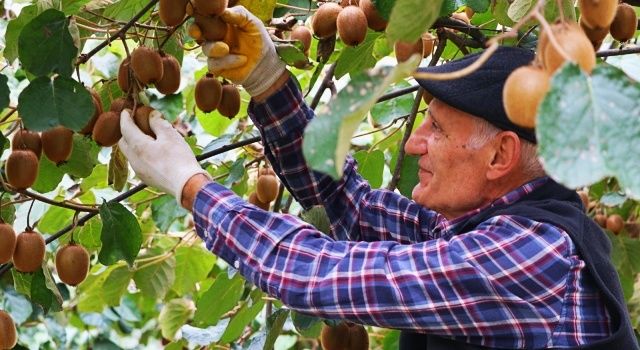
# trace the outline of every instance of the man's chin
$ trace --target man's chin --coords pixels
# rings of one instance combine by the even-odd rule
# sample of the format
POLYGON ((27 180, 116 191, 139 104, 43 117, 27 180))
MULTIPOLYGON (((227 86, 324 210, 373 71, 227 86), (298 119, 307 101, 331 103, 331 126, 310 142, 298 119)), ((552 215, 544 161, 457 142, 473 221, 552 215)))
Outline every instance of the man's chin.
POLYGON ((426 186, 420 183, 416 184, 418 185, 415 185, 412 191, 412 200, 421 205, 425 206, 427 205, 426 200, 427 197, 426 192, 426 186))

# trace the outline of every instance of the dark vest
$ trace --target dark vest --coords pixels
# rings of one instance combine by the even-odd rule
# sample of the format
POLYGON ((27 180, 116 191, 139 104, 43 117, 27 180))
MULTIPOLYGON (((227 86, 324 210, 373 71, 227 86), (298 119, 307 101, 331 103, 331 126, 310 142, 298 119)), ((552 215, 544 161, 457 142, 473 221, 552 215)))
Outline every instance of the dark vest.
MULTIPOLYGON (((605 233, 589 217, 584 214, 581 201, 576 192, 569 190, 550 179, 543 185, 511 205, 494 206, 486 209, 461 224, 461 234, 470 231, 489 218, 500 215, 515 215, 550 224, 565 230, 571 238, 594 281, 599 288, 610 317, 612 335, 589 345, 579 347, 576 349, 601 350, 635 350, 639 349, 630 321, 617 273, 610 260, 611 243, 605 233)), ((470 344, 438 336, 406 332, 400 334, 399 350, 480 350, 489 348, 470 344)))

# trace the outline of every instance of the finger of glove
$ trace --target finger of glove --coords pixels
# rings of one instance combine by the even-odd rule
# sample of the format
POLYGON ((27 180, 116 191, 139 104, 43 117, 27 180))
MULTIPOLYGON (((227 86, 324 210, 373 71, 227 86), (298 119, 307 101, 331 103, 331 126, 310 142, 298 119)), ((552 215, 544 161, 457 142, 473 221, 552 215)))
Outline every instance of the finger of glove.
POLYGON ((247 56, 241 55, 230 54, 223 57, 217 58, 208 58, 208 68, 211 73, 215 75, 220 72, 225 70, 229 70, 239 68, 245 65, 248 60, 247 56))
POLYGON ((169 138, 173 138, 177 132, 169 122, 163 118, 161 113, 157 110, 150 113, 149 118, 149 123, 150 127, 155 134, 158 140, 169 138))
POLYGON ((243 6, 233 6, 235 7, 228 8, 221 14, 221 18, 226 22, 230 24, 234 25, 246 31, 259 31, 259 26, 263 23, 243 6))
POLYGON ((122 110, 120 117, 120 127, 122 138, 126 140, 126 142, 130 144, 137 142, 153 141, 153 139, 149 136, 143 133, 135 123, 128 110, 122 110))
POLYGON ((202 51, 205 56, 213 58, 218 58, 223 57, 229 54, 230 49, 227 43, 220 41, 213 42, 206 42, 202 47, 202 51))

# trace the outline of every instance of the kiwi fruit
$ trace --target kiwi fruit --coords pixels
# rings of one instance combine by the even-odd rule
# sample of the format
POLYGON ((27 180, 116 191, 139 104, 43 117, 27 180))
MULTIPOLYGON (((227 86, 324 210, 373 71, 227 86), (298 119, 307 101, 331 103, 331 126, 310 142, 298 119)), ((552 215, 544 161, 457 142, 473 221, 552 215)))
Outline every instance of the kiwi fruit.
POLYGON ((311 24, 314 35, 321 39, 332 37, 337 33, 337 17, 343 8, 339 5, 328 1, 319 7, 314 15, 313 15, 311 24))
POLYGON ((366 16, 367 22, 369 28, 375 31, 383 31, 387 28, 388 21, 383 18, 379 13, 374 5, 371 0, 359 0, 359 6, 366 16))
POLYGON ((617 7, 614 19, 611 23, 609 30, 613 38, 621 42, 625 42, 634 37, 638 23, 637 15, 634 9, 631 5, 624 3, 620 3, 617 7))
POLYGON ((241 102, 240 93, 236 86, 229 84, 223 84, 222 87, 221 97, 220 102, 217 108, 220 114, 228 118, 232 118, 236 116, 240 109, 241 102))
MULTIPOLYGON (((569 57, 573 61, 577 63, 585 72, 590 73, 596 64, 595 52, 591 43, 586 35, 575 22, 559 22, 552 25, 552 30, 558 43, 569 57)), ((544 66, 551 75, 554 72, 563 65, 565 60, 563 56, 549 40, 543 32, 538 44, 538 54, 541 55, 544 66)))
POLYGON ((194 6, 197 12, 208 15, 218 16, 227 8, 228 2, 227 0, 192 0, 194 6))
POLYGON ((184 18, 186 14, 186 7, 189 0, 159 0, 159 16, 161 20, 165 25, 170 26, 176 26, 180 24, 184 18))
POLYGON ((7 312, 0 310, 0 349, 11 349, 15 347, 17 343, 17 333, 15 325, 13 320, 7 312))
POLYGON ((597 28, 595 29, 591 28, 585 24, 582 17, 579 18, 579 24, 581 28, 594 47, 594 50, 597 50, 601 45, 606 36, 610 33, 608 28, 597 28))
POLYGON ((428 32, 426 32, 422 34, 421 38, 423 46, 423 58, 425 58, 431 55, 435 46, 437 39, 435 36, 428 32))
POLYGON ((623 218, 619 215, 618 214, 614 214, 609 216, 606 220, 606 221, 605 227, 616 235, 620 233, 624 227, 624 222, 623 218))
POLYGON ((312 37, 311 31, 307 27, 303 26, 295 26, 291 32, 290 39, 293 40, 297 40, 301 42, 303 46, 303 51, 307 56, 311 45, 312 37))
POLYGON ((42 139, 43 151, 47 158, 58 165, 68 160, 72 152, 73 146, 73 131, 62 126, 57 126, 42 133, 41 137, 42 139))
POLYGON ((19 129, 14 135, 12 141, 12 150, 30 150, 39 158, 42 152, 42 146, 41 137, 39 133, 32 131, 24 129, 19 129))
POLYGON ((341 0, 340 2, 340 6, 344 8, 348 6, 359 6, 360 1, 358 0, 341 0))
POLYGON ((200 29, 202 34, 202 38, 208 41, 219 41, 224 39, 228 29, 227 24, 218 16, 206 16, 195 14, 194 17, 194 23, 197 24, 200 29))
POLYGON ((349 326, 349 345, 348 350, 369 350, 369 342, 368 333, 365 327, 361 325, 353 324, 349 326))
POLYGON ((178 89, 180 85, 180 65, 177 59, 173 56, 165 53, 162 57, 163 75, 161 79, 155 83, 156 89, 163 94, 168 95, 175 93, 178 89))
POLYGON ((6 174, 9 184, 18 190, 23 190, 30 187, 35 183, 38 173, 38 169, 39 163, 38 158, 31 150, 13 150, 10 154, 6 162, 5 169, 6 174))
POLYGON ((195 90, 195 99, 197 107, 204 112, 208 113, 216 109, 220 105, 222 94, 222 85, 213 75, 207 74, 196 83, 195 90))
POLYGON ((56 254, 55 265, 56 263, 56 270, 61 281, 68 285, 76 286, 82 282, 86 277, 90 266, 89 254, 83 246, 72 243, 59 249, 56 254))
POLYGON ((118 85, 123 92, 129 92, 130 86, 131 88, 129 75, 130 69, 130 57, 126 57, 121 63, 118 70, 118 74, 117 79, 118 85))
POLYGON ((464 11, 467 17, 467 18, 471 19, 475 13, 475 12, 471 7, 467 6, 466 6, 464 11))
POLYGON ((103 112, 102 100, 97 92, 93 89, 89 89, 94 107, 94 113, 91 118, 87 125, 78 132, 83 135, 90 135, 97 120, 99 115, 103 112))
POLYGON ((159 81, 162 77, 163 71, 162 59, 159 53, 148 47, 140 46, 131 53, 131 68, 135 76, 141 83, 145 85, 159 81))
POLYGON ((111 102, 110 109, 110 111, 117 112, 115 113, 120 114, 122 110, 126 108, 128 109, 132 109, 134 105, 134 101, 133 100, 129 98, 120 97, 115 99, 111 102))
POLYGON ((150 136, 154 138, 156 137, 150 126, 149 121, 149 115, 154 109, 148 106, 141 105, 137 107, 133 115, 134 120, 135 124, 139 127, 141 131, 150 136))
POLYGON ((189 25, 188 30, 188 35, 193 38, 197 42, 203 40, 203 35, 202 30, 199 25, 194 22, 189 25))
POLYGON ((276 176, 276 174, 272 168, 270 167, 264 167, 259 170, 259 176, 266 175, 271 175, 276 176))
POLYGON ((423 54, 423 41, 421 38, 416 41, 417 42, 411 43, 401 41, 397 41, 394 45, 394 49, 398 63, 406 62, 413 54, 418 54, 422 56, 423 54))
POLYGON ((516 125, 527 128, 534 128, 535 126, 538 107, 546 94, 550 86, 550 77, 549 73, 540 67, 530 65, 520 67, 512 72, 506 80, 503 90, 503 101, 506 113, 510 120, 516 125))
POLYGON ((587 26, 593 29, 601 29, 608 28, 613 20, 616 13, 616 8, 619 0, 578 0, 578 7, 579 7, 582 19, 587 26))
POLYGON ((346 6, 339 14, 336 21, 338 33, 342 41, 348 46, 355 47, 365 40, 367 30, 367 19, 363 11, 357 6, 346 6))
POLYGON ((605 228, 606 228, 607 216, 603 214, 596 214, 593 219, 600 227, 605 228))
POLYGON ((263 202, 258 199, 256 192, 252 192, 249 197, 248 200, 248 202, 264 210, 268 211, 270 207, 270 202, 263 202))
POLYGON ((13 264, 18 271, 27 273, 36 271, 41 267, 45 254, 45 241, 40 234, 32 231, 26 231, 21 233, 17 237, 17 242, 13 257, 13 264))
POLYGON ((256 188, 256 193, 259 200, 264 203, 269 203, 274 200, 277 196, 279 188, 279 184, 277 178, 272 175, 263 175, 258 177, 256 188))
POLYGON ((0 223, 0 264, 4 264, 10 261, 13 255, 15 248, 17 239, 16 234, 11 225, 4 223, 0 223))
POLYGON ((321 345, 324 350, 343 350, 348 349, 349 344, 350 340, 349 327, 346 323, 343 322, 335 326, 329 326, 325 324, 322 329, 320 339, 321 337, 321 345))
POLYGON ((94 128, 94 131, 92 136, 94 141, 99 145, 105 147, 110 147, 116 144, 122 136, 120 128, 120 112, 108 111, 101 114, 98 119, 94 128))

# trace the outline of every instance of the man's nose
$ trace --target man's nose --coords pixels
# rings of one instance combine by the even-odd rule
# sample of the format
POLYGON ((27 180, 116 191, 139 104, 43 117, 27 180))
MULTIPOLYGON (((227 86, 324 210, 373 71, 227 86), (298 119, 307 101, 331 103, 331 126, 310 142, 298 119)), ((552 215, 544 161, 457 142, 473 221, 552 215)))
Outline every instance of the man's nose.
POLYGON ((410 136, 405 145, 404 149, 406 154, 413 155, 422 155, 427 153, 427 143, 426 126, 426 122, 422 122, 424 123, 416 129, 410 136))

